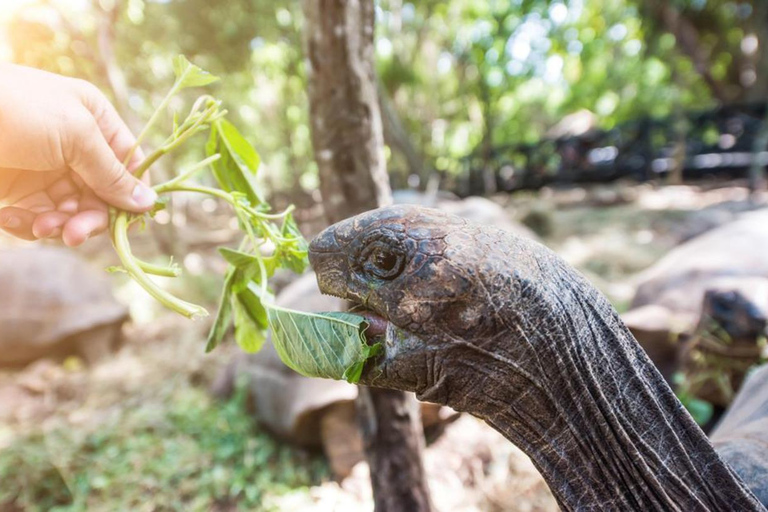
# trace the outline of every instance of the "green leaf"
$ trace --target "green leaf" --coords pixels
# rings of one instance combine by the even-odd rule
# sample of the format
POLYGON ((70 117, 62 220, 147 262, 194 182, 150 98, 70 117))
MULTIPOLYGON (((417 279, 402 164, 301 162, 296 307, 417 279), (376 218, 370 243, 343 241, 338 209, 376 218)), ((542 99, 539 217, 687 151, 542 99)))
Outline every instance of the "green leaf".
POLYGON ((258 188, 255 178, 260 162, 260 157, 256 151, 231 123, 223 119, 219 119, 212 125, 210 137, 206 145, 207 156, 211 156, 217 153, 221 155, 220 159, 212 164, 213 173, 220 187, 227 192, 238 192, 243 194, 252 206, 260 205, 263 201, 258 192, 258 188))
MULTIPOLYGON (((220 247, 219 251, 226 261, 236 269, 236 277, 233 286, 233 291, 236 293, 243 291, 248 287, 249 283, 254 282, 260 286, 262 279, 260 260, 257 255, 224 247, 220 247)), ((274 273, 275 265, 271 257, 261 258, 267 278, 271 277, 274 273)))
POLYGON ((307 313, 289 310, 268 304, 269 324, 273 334, 273 343, 282 361, 292 369, 305 376, 338 379, 345 379, 353 384, 360 379, 365 362, 380 351, 380 347, 369 347, 363 334, 369 325, 364 317, 345 312, 307 313))
POLYGON ((254 255, 224 247, 220 247, 219 251, 228 263, 235 268, 235 278, 233 282, 232 289, 233 293, 239 293, 245 290, 251 281, 261 284, 261 268, 259 264, 259 258, 254 255))
MULTIPOLYGON (((231 266, 224 284, 224 288, 216 318, 209 334, 206 352, 210 352, 220 344, 234 318, 235 336, 237 343, 247 351, 257 351, 263 343, 268 325, 267 312, 262 302, 274 300, 270 294, 264 295, 259 284, 248 277, 244 270, 231 266)), ((232 253, 239 253, 239 251, 228 250, 232 253)))
POLYGON ((253 147, 237 129, 233 124, 221 118, 217 123, 219 131, 219 135, 228 148, 236 159, 238 164, 244 172, 248 171, 255 176, 260 165, 260 156, 253 147))
POLYGON ((270 293, 262 291, 261 286, 254 281, 248 282, 243 290, 237 293, 237 298, 246 308, 248 314, 255 324, 263 329, 267 329, 269 325, 267 311, 264 304, 270 302, 274 299, 270 293))
POLYGON ((696 398, 692 398, 683 403, 686 408, 697 423, 697 424, 702 425, 706 424, 712 416, 713 412, 713 406, 708 402, 696 398))
POLYGON ((264 330, 254 322, 247 305, 237 300, 234 303, 235 333, 235 340, 242 350, 249 353, 254 353, 259 351, 262 347, 266 339, 266 334, 264 330))
POLYGON ((291 213, 284 218, 281 234, 282 237, 289 240, 279 245, 277 252, 277 258, 283 268, 287 268, 295 272, 300 274, 304 272, 309 264, 308 257, 308 245, 297 225, 291 213))
POLYGON ((240 251, 225 247, 220 247, 219 251, 226 261, 236 268, 242 268, 254 264, 258 264, 258 258, 254 255, 240 251))
POLYGON ((186 88, 202 86, 208 85, 219 80, 217 76, 211 74, 199 67, 189 62, 185 56, 180 55, 173 59, 173 68, 176 79, 176 83, 179 90, 186 88))
POLYGON ((302 250, 292 249, 281 253, 282 260, 280 265, 298 274, 302 274, 306 269, 308 265, 308 252, 306 249, 302 250))
POLYGON ((235 274, 234 270, 230 269, 225 280, 222 294, 216 317, 209 333, 206 349, 206 352, 210 352, 216 348, 222 341, 232 321, 232 304, 233 300, 232 293, 232 283, 235 278, 235 274))
POLYGON ((267 272, 267 277, 272 277, 279 264, 278 258, 274 256, 264 257, 263 261, 265 265, 267 272))
POLYGON ((383 352, 383 347, 381 343, 376 343, 371 346, 366 345, 363 350, 364 354, 364 359, 347 368, 342 376, 343 379, 350 383, 356 383, 360 380, 366 362, 369 358, 374 357, 383 352))
POLYGON ((168 205, 170 198, 167 196, 159 196, 152 208, 149 212, 150 217, 154 218, 157 213, 166 209, 168 205))

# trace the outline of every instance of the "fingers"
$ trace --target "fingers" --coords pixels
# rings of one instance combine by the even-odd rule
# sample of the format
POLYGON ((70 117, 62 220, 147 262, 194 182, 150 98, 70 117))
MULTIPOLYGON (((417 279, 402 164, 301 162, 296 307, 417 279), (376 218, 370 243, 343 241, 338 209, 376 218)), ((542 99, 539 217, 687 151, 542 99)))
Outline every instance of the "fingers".
MULTIPOLYGON (((123 162, 136 143, 136 139, 130 129, 112 104, 99 89, 89 83, 85 82, 81 90, 82 102, 95 118, 101 132, 119 160, 123 162)), ((129 170, 135 169, 145 158, 141 148, 137 148, 127 166, 129 170)))
POLYGON ((47 187, 45 191, 50 199, 56 204, 59 205, 63 202, 81 195, 81 189, 66 175, 57 180, 47 187))
MULTIPOLYGON (((143 212, 152 208, 158 195, 149 186, 132 176, 118 158, 102 132, 96 120, 90 112, 86 111, 74 119, 65 147, 65 155, 69 165, 97 195, 106 202, 121 209, 136 212, 143 212)), ((121 134, 118 139, 125 136, 121 134)))
POLYGON ((74 181, 65 178, 55 182, 44 192, 39 192, 23 199, 13 206, 0 210, 0 227, 16 237, 27 240, 61 238, 65 244, 72 247, 80 245, 92 236, 106 229, 108 225, 108 206, 88 189, 80 190, 74 181))
POLYGON ((85 242, 88 238, 104 230, 108 227, 108 212, 101 210, 86 210, 75 215, 68 221, 64 225, 62 233, 62 239, 65 244, 70 247, 75 247, 80 245, 85 242))
POLYGON ((24 240, 35 240, 36 238, 33 233, 32 226, 37 214, 31 211, 16 207, 5 207, 0 210, 0 228, 11 235, 24 240))
POLYGON ((32 225, 32 232, 35 237, 39 239, 54 238, 62 237, 63 228, 66 223, 73 215, 57 211, 45 212, 47 213, 38 214, 32 225))
POLYGON ((108 224, 108 213, 104 210, 89 210, 71 215, 63 212, 51 211, 39 214, 21 208, 11 207, 0 209, 0 225, 4 231, 18 238, 30 241, 40 239, 60 238, 69 247, 79 246, 92 236, 105 230, 108 224))

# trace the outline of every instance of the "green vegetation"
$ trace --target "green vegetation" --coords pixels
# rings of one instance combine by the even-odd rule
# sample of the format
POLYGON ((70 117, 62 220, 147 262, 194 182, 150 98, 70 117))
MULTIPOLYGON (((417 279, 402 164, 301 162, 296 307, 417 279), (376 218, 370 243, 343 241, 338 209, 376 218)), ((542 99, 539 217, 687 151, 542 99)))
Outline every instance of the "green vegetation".
MULTIPOLYGON (((172 134, 137 167, 135 174, 140 177, 163 156, 172 152, 199 133, 211 130, 206 149, 207 157, 169 180, 154 187, 159 196, 158 205, 152 213, 140 215, 114 210, 110 212, 110 230, 113 243, 123 267, 111 267, 111 271, 124 271, 153 297, 169 309, 191 318, 208 315, 204 308, 176 297, 155 283, 149 276, 178 277, 182 271, 176 264, 165 267, 144 262, 132 254, 127 231, 131 224, 148 220, 168 203, 170 193, 189 192, 203 194, 225 201, 233 208, 245 237, 236 250, 221 246, 220 253, 229 264, 219 308, 208 338, 207 351, 213 350, 224 338, 230 325, 234 322, 235 338, 239 346, 250 353, 262 348, 268 326, 277 333, 276 344, 281 359, 296 371, 311 376, 358 381, 366 360, 378 353, 378 345, 369 348, 362 334, 367 325, 362 317, 350 314, 308 314, 277 307, 267 282, 277 268, 285 268, 301 274, 308 264, 306 243, 291 215, 292 205, 279 214, 270 213, 271 207, 260 196, 255 179, 260 162, 260 156, 234 126, 225 120, 220 101, 206 95, 198 98, 185 120, 180 122, 175 114, 172 134), (189 180, 209 166, 219 189, 206 186, 189 180), (283 221, 280 228, 275 223, 276 219, 283 221)), ((125 159, 126 164, 176 95, 183 89, 208 85, 219 79, 179 56, 174 61, 175 82, 137 138, 136 143, 125 159)))
MULTIPOLYGON (((277 267, 285 267, 301 273, 306 266, 306 244, 290 214, 292 207, 279 214, 268 213, 271 207, 260 198, 254 179, 260 162, 260 156, 231 123, 223 119, 227 110, 222 110, 220 101, 206 95, 196 100, 188 116, 181 123, 174 114, 172 134, 138 166, 134 174, 139 178, 163 156, 176 150, 196 134, 210 130, 210 137, 206 147, 207 157, 169 180, 154 187, 160 198, 152 216, 168 202, 168 193, 190 192, 208 195, 226 201, 234 210, 246 237, 238 251, 227 250, 224 254, 228 261, 245 262, 241 267, 233 265, 228 275, 222 305, 209 345, 209 351, 220 341, 229 322, 229 313, 234 309, 238 313, 236 325, 237 337, 244 347, 258 349, 261 345, 253 341, 257 336, 263 339, 263 331, 267 326, 259 312, 264 310, 261 301, 269 295, 267 281, 277 267), (208 187, 188 180, 210 165, 219 188, 208 187), (272 254, 265 255, 261 247, 268 243, 273 246, 272 254), (282 229, 275 225, 273 220, 283 220, 282 229)), ((146 222, 148 216, 112 211, 110 215, 110 229, 113 243, 123 267, 111 269, 126 272, 151 295, 165 306, 187 317, 206 316, 206 309, 175 297, 153 282, 148 275, 152 274, 164 277, 177 277, 181 272, 177 266, 161 267, 141 261, 132 254, 128 237, 128 227, 134 222, 146 222)), ((125 159, 126 164, 177 94, 184 89, 208 85, 219 79, 179 56, 174 61, 175 82, 137 138, 136 143, 125 159)))
POLYGON ((368 325, 363 317, 349 313, 335 312, 307 314, 278 307, 269 307, 269 324, 272 329, 274 345, 281 359, 286 365, 305 376, 348 380, 351 384, 359 381, 366 361, 380 353, 382 348, 379 342, 369 347, 363 335, 368 325))
POLYGON ((144 402, 138 409, 127 409, 104 424, 86 431, 64 426, 16 440, 12 446, 0 451, 0 510, 59 512, 134 510, 173 511, 250 510, 270 510, 267 499, 312 486, 330 477, 324 460, 278 443, 255 425, 245 406, 246 390, 241 386, 235 396, 225 404, 214 404, 204 390, 190 388, 165 391, 168 396, 161 396, 163 407, 144 402))
MULTIPOLYGON (((680 109, 708 108, 723 100, 748 101, 765 97, 766 74, 761 72, 768 54, 762 0, 652 0, 531 0, 475 2, 471 0, 423 1, 378 0, 376 52, 382 93, 424 164, 424 172, 457 170, 460 158, 487 145, 536 141, 567 115, 584 108, 594 113, 598 124, 605 128, 645 115, 662 116, 680 109)), ((199 0, 95 2, 80 10, 50 0, 50 26, 40 16, 20 14, 6 22, 13 59, 19 62, 90 79, 114 97, 120 110, 146 119, 163 96, 157 95, 172 75, 171 59, 181 52, 222 78, 216 97, 233 106, 230 119, 235 126, 246 127, 249 142, 257 142, 267 161, 262 178, 265 194, 289 196, 289 202, 307 201, 318 184, 309 128, 302 38, 304 25, 301 2, 261 0, 228 0, 224 3, 199 0), (106 47, 113 52, 87 51, 106 47)), ((412 171, 385 118, 390 170, 397 176, 412 171)), ((170 157, 173 168, 191 159, 184 151, 170 157)))

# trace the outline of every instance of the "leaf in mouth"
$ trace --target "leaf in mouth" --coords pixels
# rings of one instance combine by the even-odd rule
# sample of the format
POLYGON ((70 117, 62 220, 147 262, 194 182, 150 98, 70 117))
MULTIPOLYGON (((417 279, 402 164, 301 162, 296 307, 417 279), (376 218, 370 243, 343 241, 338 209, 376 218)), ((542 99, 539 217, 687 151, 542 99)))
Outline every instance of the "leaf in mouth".
POLYGON ((292 369, 305 376, 346 380, 351 383, 359 382, 366 361, 381 352, 381 344, 369 345, 363 335, 369 324, 364 317, 350 313, 340 312, 308 313, 284 309, 276 306, 267 305, 269 323, 273 334, 273 343, 282 361, 292 369))

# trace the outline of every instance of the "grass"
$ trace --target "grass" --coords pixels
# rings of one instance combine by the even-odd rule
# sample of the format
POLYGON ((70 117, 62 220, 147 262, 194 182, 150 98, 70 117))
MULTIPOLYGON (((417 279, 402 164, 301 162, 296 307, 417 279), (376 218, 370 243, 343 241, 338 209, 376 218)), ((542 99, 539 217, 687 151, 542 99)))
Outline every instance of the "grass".
POLYGON ((0 512, 31 511, 71 512, 80 511, 203 511, 270 510, 269 498, 306 489, 328 478, 327 466, 322 459, 277 443, 259 428, 244 406, 245 392, 241 389, 231 401, 223 404, 212 401, 203 389, 185 388, 174 392, 170 403, 143 404, 134 411, 124 410, 103 424, 89 428, 88 432, 66 425, 31 433, 0 452, 0 512))

